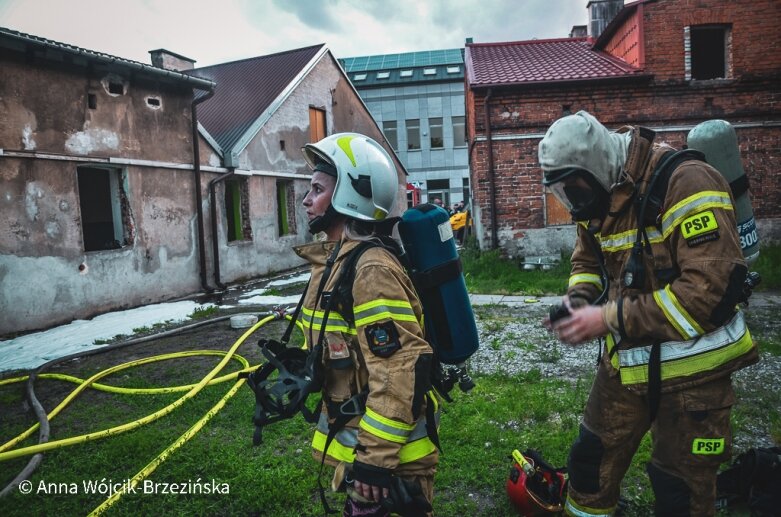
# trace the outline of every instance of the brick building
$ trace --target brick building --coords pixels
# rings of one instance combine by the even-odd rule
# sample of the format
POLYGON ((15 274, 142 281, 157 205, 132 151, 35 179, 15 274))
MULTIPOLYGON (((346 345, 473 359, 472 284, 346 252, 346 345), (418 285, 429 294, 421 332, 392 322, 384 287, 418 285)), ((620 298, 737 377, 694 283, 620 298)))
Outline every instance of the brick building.
POLYGON ((502 43, 468 44, 465 51, 467 128, 476 229, 482 248, 499 247, 510 256, 557 255, 574 243, 574 227, 560 205, 541 186, 542 173, 537 162, 537 146, 550 124, 560 117, 581 110, 589 111, 613 130, 627 124, 647 126, 657 132, 656 141, 681 147, 689 130, 702 121, 715 118, 727 120, 736 128, 743 164, 749 178, 760 238, 765 242, 781 237, 781 63, 781 3, 777 0, 645 0, 626 4, 598 36, 502 43))

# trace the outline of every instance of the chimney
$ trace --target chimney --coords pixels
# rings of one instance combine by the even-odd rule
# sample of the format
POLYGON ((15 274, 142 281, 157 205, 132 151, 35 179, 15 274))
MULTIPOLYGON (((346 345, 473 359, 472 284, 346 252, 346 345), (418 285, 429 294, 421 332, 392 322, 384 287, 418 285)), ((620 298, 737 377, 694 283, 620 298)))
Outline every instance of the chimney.
POLYGON ((582 38, 588 36, 588 29, 587 25, 577 25, 573 26, 569 35, 570 38, 582 38))
POLYGON ((156 67, 168 70, 177 71, 192 70, 196 61, 181 55, 169 51, 165 49, 157 49, 155 50, 149 51, 152 65, 156 67))
POLYGON ((587 8, 589 12, 589 29, 590 34, 594 39, 598 38, 612 20, 623 8, 624 0, 592 0, 587 3, 587 8))

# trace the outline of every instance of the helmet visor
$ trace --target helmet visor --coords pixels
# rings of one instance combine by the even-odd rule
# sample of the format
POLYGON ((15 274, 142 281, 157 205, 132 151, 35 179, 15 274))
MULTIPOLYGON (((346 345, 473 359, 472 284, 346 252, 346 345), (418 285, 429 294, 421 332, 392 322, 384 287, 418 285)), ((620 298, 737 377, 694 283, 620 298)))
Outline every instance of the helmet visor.
POLYGON ((543 184, 549 188, 563 206, 568 210, 575 220, 587 220, 595 216, 595 208, 605 208, 603 207, 595 207, 595 203, 600 205, 607 201, 604 199, 607 194, 591 173, 583 169, 569 168, 547 174, 543 184))

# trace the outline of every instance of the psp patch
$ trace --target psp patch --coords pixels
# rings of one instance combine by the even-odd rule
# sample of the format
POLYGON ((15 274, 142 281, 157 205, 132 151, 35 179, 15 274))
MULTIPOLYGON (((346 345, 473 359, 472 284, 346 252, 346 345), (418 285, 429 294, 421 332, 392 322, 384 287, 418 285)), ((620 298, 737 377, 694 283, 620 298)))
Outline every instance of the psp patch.
POLYGON ((708 210, 689 217, 683 220, 680 226, 681 232, 689 247, 693 247, 703 243, 719 239, 718 224, 714 214, 711 210, 708 210))
POLYGON ((398 331, 394 323, 391 321, 372 325, 366 327, 365 333, 370 351, 376 356, 384 358, 388 358, 401 348, 400 340, 398 331))

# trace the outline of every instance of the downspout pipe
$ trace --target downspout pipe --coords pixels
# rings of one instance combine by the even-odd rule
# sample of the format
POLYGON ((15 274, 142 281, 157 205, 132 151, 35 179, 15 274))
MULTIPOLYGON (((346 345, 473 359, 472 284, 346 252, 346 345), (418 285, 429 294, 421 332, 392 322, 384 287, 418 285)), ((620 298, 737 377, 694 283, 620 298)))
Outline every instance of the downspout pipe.
POLYGON ((484 99, 484 121, 487 146, 488 170, 488 175, 490 190, 491 228, 491 249, 496 249, 498 246, 497 213, 496 192, 495 173, 494 169, 493 150, 490 115, 490 102, 493 91, 489 88, 484 99))
POLYGON ((216 185, 227 180, 235 175, 235 170, 231 169, 228 173, 222 175, 210 181, 209 185, 211 224, 211 238, 213 250, 213 273, 215 283, 219 289, 224 290, 228 287, 220 281, 219 245, 217 219, 216 185))
POLYGON ((216 91, 212 88, 204 95, 197 99, 193 100, 191 107, 192 130, 193 146, 193 156, 197 223, 199 258, 200 267, 199 270, 201 286, 207 292, 215 291, 208 285, 205 245, 204 219, 202 211, 202 198, 200 153, 197 112, 197 105, 211 98, 216 91))

